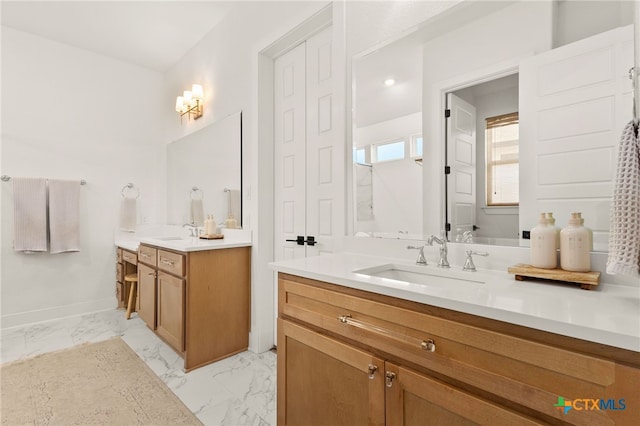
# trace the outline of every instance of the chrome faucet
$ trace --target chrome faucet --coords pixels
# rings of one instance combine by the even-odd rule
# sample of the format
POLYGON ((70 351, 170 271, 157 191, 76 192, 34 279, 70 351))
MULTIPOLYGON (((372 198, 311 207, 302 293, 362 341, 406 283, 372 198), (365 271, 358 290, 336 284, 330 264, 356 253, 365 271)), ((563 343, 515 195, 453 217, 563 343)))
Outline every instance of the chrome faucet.
POLYGON ((486 252, 476 252, 469 250, 468 250, 464 253, 466 253, 466 259, 463 268, 464 271, 468 271, 475 272, 476 268, 473 262, 472 254, 473 255, 477 255, 486 257, 490 254, 486 252))
POLYGON ((462 236, 462 242, 467 243, 473 243, 473 235, 472 231, 468 230, 464 232, 462 236))
POLYGON ((188 228, 190 233, 190 236, 198 236, 198 227, 196 223, 194 222, 190 223, 187 223, 183 225, 183 228, 188 228))
POLYGON ((416 264, 419 265, 425 266, 428 264, 424 255, 424 245, 418 246, 414 246, 410 245, 406 247, 408 248, 406 249, 412 249, 419 250, 418 259, 417 257, 416 264))
POLYGON ((442 230, 439 238, 433 235, 428 238, 427 244, 432 246, 434 241, 440 245, 439 252, 439 259, 437 265, 438 267, 449 268, 450 266, 447 257, 448 252, 446 235, 444 230, 442 230))

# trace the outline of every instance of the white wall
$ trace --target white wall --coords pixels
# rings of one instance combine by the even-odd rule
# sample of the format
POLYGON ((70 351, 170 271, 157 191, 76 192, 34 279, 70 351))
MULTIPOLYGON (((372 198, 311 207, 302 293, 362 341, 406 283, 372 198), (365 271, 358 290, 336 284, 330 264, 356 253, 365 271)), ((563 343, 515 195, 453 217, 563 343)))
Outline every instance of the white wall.
POLYGON ((2 27, 2 145, 1 171, 9 176, 75 179, 86 179, 88 185, 81 187, 80 253, 21 255, 13 251, 13 207, 11 182, 2 182, 2 223, 1 246, 2 253, 1 294, 2 327, 44 320, 115 307, 115 254, 113 234, 117 224, 122 186, 131 181, 140 189, 138 219, 156 223, 163 206, 160 202, 163 190, 159 160, 162 76, 158 73, 92 53, 8 28, 2 27))
MULTIPOLYGON (((401 231, 413 234, 422 234, 422 167, 416 163, 412 157, 401 160, 377 163, 372 164, 372 185, 373 217, 371 221, 358 221, 356 225, 356 231, 369 232, 396 232, 401 231)), ((354 132, 354 145, 358 147, 368 147, 373 144, 391 140, 403 139, 405 143, 405 157, 409 156, 411 137, 422 133, 422 114, 418 112, 398 118, 381 122, 368 126, 356 128, 354 132)))
MULTIPOLYGON (((327 4, 326 2, 286 2, 238 2, 225 18, 174 66, 165 75, 163 105, 167 107, 164 113, 168 140, 174 140, 238 111, 243 110, 243 131, 244 209, 243 226, 253 231, 252 272, 252 299, 250 348, 257 351, 269 349, 273 343, 273 272, 269 270, 266 263, 274 259, 262 253, 271 251, 269 247, 263 247, 261 236, 273 230, 259 228, 258 214, 265 216, 273 223, 273 209, 259 208, 258 200, 261 195, 258 190, 259 181, 257 176, 259 145, 257 124, 258 106, 258 53, 263 50, 327 4), (205 95, 204 114, 202 118, 181 125, 173 108, 176 96, 193 83, 203 84, 205 95)), ((220 150, 226 149, 222 144, 220 150)))
POLYGON ((423 124, 425 139, 425 152, 430 152, 423 164, 425 172, 424 193, 424 205, 431 207, 432 215, 425 215, 424 233, 437 233, 444 222, 444 175, 441 168, 444 161, 443 102, 444 98, 440 92, 444 87, 459 85, 473 74, 477 79, 480 74, 492 72, 502 63, 512 62, 517 58, 548 50, 551 46, 552 26, 552 6, 550 2, 536 2, 524 1, 505 8, 452 31, 424 45, 423 124))

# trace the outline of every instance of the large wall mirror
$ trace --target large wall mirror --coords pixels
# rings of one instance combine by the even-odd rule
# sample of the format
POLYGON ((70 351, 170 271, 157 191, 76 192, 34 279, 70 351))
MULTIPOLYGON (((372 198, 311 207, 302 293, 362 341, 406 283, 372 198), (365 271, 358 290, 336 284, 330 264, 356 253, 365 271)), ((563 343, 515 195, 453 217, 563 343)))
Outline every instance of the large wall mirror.
POLYGON ((559 227, 564 226, 571 211, 581 211, 594 236, 594 250, 607 250, 610 203, 615 175, 616 147, 624 125, 632 118, 633 92, 628 70, 634 65, 633 1, 548 1, 462 2, 426 22, 403 37, 356 55, 353 60, 353 189, 354 233, 359 236, 423 239, 449 226, 449 240, 505 245, 529 245, 522 233, 535 226, 539 212, 553 212, 559 227))
POLYGON ((236 220, 239 227, 242 223, 242 112, 237 112, 167 145, 167 223, 181 225, 193 222, 192 205, 201 206, 205 217, 211 213, 218 224, 224 223, 230 213, 236 220))

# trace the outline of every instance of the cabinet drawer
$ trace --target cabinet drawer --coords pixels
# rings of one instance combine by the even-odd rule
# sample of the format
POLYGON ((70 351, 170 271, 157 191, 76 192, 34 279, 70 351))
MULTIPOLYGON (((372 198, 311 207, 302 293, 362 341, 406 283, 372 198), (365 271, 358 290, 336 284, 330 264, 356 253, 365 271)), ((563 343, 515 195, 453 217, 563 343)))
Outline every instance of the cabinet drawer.
POLYGON ((185 256, 180 254, 163 250, 158 250, 158 269, 180 276, 184 276, 185 270, 185 256))
POLYGON ((138 257, 139 261, 148 265, 156 267, 157 263, 157 258, 156 260, 157 253, 157 249, 147 246, 143 245, 139 245, 138 252, 138 257))
POLYGON ((122 250, 122 257, 123 261, 136 265, 137 263, 137 255, 135 252, 131 252, 126 250, 122 250))
MULTIPOLYGON (((377 348, 391 359, 406 360, 424 368, 452 378, 555 418, 563 418, 554 405, 559 394, 566 398, 580 398, 584 395, 602 395, 604 390, 616 381, 615 362, 594 357, 431 314, 397 299, 384 296, 371 297, 368 293, 355 291, 343 292, 340 287, 307 279, 280 274, 279 283, 279 312, 281 316, 289 317, 346 338, 358 345, 377 348)), ((594 417, 607 424, 606 414, 589 412, 588 419, 593 424, 594 417)), ((586 416, 583 412, 575 416, 586 416)))

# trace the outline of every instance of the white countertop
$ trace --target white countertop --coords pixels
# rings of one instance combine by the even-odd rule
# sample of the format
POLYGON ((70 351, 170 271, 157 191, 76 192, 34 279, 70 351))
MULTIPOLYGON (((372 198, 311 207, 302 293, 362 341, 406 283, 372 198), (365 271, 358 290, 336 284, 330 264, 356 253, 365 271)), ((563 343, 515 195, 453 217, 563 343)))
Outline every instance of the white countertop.
POLYGON ((252 246, 251 231, 231 229, 221 229, 224 239, 209 240, 184 235, 184 230, 174 227, 165 227, 163 228, 152 228, 133 233, 117 233, 114 238, 116 246, 132 251, 137 251, 140 243, 151 245, 176 251, 187 252, 252 246))
POLYGON ((479 269, 477 273, 461 271, 459 265, 445 270, 432 264, 422 267, 429 274, 433 274, 433 284, 418 284, 355 273, 353 271, 385 264, 397 264, 412 267, 416 264, 407 260, 357 254, 342 253, 270 263, 271 267, 277 271, 444 308, 598 343, 640 352, 640 287, 602 283, 593 290, 582 290, 579 286, 533 281, 516 281, 512 275, 505 272, 479 269), (453 282, 446 277, 478 281, 465 281, 453 282))

